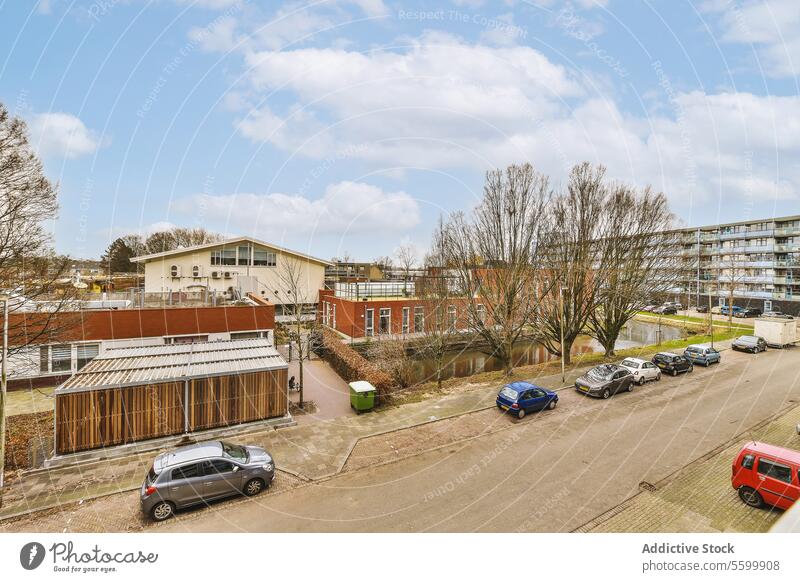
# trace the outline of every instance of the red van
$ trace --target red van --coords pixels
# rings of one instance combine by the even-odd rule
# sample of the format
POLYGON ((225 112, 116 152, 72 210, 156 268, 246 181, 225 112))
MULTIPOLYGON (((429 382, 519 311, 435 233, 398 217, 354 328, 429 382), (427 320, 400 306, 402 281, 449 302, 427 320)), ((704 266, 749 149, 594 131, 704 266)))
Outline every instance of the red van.
POLYGON ((731 480, 733 488, 737 490, 740 497, 747 505, 754 507, 772 506, 784 509, 790 508, 800 495, 800 452, 763 443, 751 442, 743 446, 733 463, 731 480))

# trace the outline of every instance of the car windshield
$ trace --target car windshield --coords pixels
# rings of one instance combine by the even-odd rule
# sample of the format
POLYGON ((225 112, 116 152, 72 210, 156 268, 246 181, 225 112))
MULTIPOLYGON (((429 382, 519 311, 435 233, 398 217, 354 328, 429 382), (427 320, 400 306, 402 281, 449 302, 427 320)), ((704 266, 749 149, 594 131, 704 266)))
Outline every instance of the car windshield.
POLYGON ((701 351, 701 349, 696 347, 689 347, 685 350, 688 352, 693 353, 697 353, 701 351))
POLYGON ((509 386, 505 386, 501 391, 501 395, 510 400, 516 401, 518 397, 518 392, 517 392, 509 386))
POLYGON ((231 444, 225 442, 221 442, 223 453, 227 456, 236 460, 246 461, 248 456, 247 451, 243 446, 231 444))
POLYGON ((741 336, 738 340, 744 343, 756 343, 757 341, 756 337, 752 336, 741 336))
POLYGON ((633 368, 638 369, 639 367, 639 363, 633 360, 627 359, 622 361, 621 365, 625 367, 633 368))
POLYGON ((587 374, 589 377, 595 380, 605 380, 611 377, 613 370, 606 367, 599 366, 601 367, 596 367, 590 370, 587 374))

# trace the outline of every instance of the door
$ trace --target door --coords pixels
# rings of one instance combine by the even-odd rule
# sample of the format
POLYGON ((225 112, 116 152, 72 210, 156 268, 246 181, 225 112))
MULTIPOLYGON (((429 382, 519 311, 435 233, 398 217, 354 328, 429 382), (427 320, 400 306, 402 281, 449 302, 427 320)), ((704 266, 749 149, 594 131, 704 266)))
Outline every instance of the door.
POLYGON ((374 335, 374 309, 365 309, 365 334, 368 338, 374 335))
POLYGON ((237 465, 224 459, 215 459, 203 462, 203 499, 208 500, 233 494, 241 490, 241 474, 237 465))
POLYGON ((535 389, 530 391, 531 393, 530 398, 531 408, 534 410, 541 410, 545 408, 548 404, 547 393, 539 389, 535 389))
POLYGON ((654 379, 657 375, 657 367, 653 364, 649 362, 645 362, 643 365, 643 369, 642 372, 645 378, 649 380, 650 379, 654 379))
POLYGON ((757 464, 757 475, 759 482, 758 490, 767 503, 786 510, 798 499, 797 473, 789 464, 765 457, 759 457, 757 464))
POLYGON ((612 392, 616 393, 622 390, 627 387, 627 383, 625 380, 626 375, 625 372, 618 371, 614 374, 613 379, 612 392))
POLYGON ((181 507, 194 504, 202 500, 203 484, 203 477, 201 463, 192 463, 172 470, 169 486, 169 499, 173 501, 177 507, 181 507))

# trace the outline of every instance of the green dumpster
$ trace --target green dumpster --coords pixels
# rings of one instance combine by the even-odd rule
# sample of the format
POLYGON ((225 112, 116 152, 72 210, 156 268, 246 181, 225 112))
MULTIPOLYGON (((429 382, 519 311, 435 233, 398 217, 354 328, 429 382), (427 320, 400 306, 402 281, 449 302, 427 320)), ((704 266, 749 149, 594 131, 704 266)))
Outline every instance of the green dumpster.
POLYGON ((375 401, 376 389, 372 384, 366 381, 357 381, 349 383, 350 391, 350 398, 351 406, 358 413, 365 411, 371 410, 374 406, 375 401))

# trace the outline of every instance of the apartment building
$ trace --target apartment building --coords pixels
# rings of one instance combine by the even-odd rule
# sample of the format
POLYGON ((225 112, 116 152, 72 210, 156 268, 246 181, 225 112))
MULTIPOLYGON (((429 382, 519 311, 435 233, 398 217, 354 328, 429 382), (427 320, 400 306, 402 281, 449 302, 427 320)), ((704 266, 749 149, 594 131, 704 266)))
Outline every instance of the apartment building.
POLYGON ((680 279, 675 291, 693 305, 703 304, 722 305, 727 304, 732 294, 734 304, 744 307, 756 307, 763 310, 777 310, 800 316, 800 215, 768 219, 761 219, 709 226, 680 229, 678 235, 682 267, 680 279))

